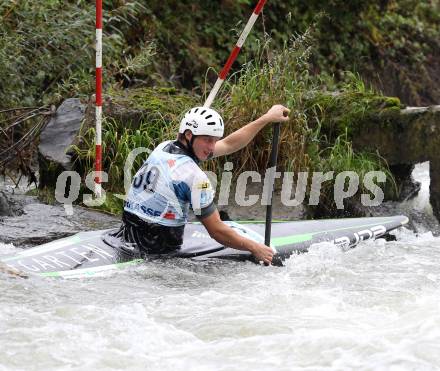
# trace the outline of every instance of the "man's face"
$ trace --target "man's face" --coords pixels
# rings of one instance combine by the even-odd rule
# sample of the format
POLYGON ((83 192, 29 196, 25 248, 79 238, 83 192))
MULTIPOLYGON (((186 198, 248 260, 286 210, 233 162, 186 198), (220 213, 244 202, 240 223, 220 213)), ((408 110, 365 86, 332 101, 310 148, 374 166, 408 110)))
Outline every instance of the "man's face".
POLYGON ((195 154, 198 159, 202 161, 206 160, 211 157, 214 151, 215 146, 216 142, 221 138, 210 136, 202 135, 196 137, 193 143, 193 149, 195 154))

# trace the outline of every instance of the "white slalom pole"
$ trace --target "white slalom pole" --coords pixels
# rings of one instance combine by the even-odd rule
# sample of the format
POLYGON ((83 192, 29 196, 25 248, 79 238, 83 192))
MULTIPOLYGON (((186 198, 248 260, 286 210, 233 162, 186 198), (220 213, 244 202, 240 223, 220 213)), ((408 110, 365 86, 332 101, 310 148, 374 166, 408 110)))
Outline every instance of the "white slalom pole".
POLYGON ((96 80, 96 92, 95 109, 96 125, 95 148, 95 171, 99 174, 95 178, 95 193, 96 197, 100 198, 102 193, 101 182, 102 160, 102 28, 103 24, 102 19, 102 0, 96 0, 96 72, 95 76, 96 80))
POLYGON ((229 72, 232 65, 236 59, 245 41, 253 26, 264 6, 267 0, 259 0, 259 1, 240 36, 234 48, 230 54, 227 61, 225 65, 219 74, 216 82, 207 99, 204 104, 204 107, 210 107, 216 96, 221 86, 229 72))

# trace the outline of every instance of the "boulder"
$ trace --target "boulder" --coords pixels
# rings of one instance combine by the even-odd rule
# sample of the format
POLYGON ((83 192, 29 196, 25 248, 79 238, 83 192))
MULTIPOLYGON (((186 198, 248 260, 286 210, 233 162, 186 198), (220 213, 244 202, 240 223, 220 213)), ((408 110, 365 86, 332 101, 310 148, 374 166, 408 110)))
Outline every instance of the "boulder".
POLYGON ((418 163, 430 161, 430 201, 435 215, 440 221, 440 105, 429 107, 410 107, 388 116, 381 115, 371 118, 368 124, 360 125, 353 138, 353 147, 358 150, 364 150, 374 152, 378 151, 382 157, 386 159, 391 168, 409 168, 418 163))
POLYGON ((21 215, 23 213, 19 205, 8 197, 7 193, 3 191, 0 191, 0 217, 11 216, 21 215))
POLYGON ((40 188, 49 187, 55 187, 57 177, 63 170, 72 170, 72 157, 69 153, 69 147, 74 144, 84 118, 86 105, 81 103, 80 99, 76 98, 68 98, 58 108, 55 114, 40 135, 39 154, 40 183, 39 184, 40 188))

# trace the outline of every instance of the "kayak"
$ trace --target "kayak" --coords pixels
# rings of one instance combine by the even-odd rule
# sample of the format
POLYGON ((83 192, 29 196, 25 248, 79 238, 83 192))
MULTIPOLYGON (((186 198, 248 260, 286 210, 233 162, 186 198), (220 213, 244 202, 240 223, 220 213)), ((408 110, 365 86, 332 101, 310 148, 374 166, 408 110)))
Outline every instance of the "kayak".
MULTIPOLYGON (((117 236, 118 229, 112 229, 77 233, 72 236, 20 251, 14 254, 0 257, 0 265, 6 266, 7 270, 22 275, 36 275, 52 277, 82 277, 97 276, 145 261, 134 247, 123 243, 117 236)), ((408 217, 401 216, 356 218, 279 222, 272 222, 271 246, 276 250, 277 258, 283 260, 294 254, 306 252, 312 244, 327 241, 346 249, 354 247, 362 241, 379 238, 391 231, 408 223, 408 217)), ((155 256, 148 255, 146 259, 165 258, 189 258, 197 260, 218 259, 253 260, 253 256, 247 251, 238 250, 223 246, 209 236, 205 228, 199 223, 190 223, 185 227, 184 242, 179 250, 170 254, 155 256)), ((241 235, 261 243, 264 243, 264 223, 227 221, 226 223, 241 235)))

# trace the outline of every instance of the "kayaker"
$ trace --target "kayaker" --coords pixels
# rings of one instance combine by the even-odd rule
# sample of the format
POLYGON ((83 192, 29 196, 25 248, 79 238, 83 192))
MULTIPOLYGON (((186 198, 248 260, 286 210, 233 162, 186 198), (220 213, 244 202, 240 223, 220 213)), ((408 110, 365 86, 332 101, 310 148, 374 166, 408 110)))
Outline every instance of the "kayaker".
POLYGON ((124 205, 122 232, 125 242, 135 243, 142 254, 170 253, 180 248, 183 242, 183 235, 189 208, 193 210, 195 215, 207 230, 210 236, 222 245, 237 249, 250 251, 260 261, 270 265, 274 252, 272 248, 241 236, 221 220, 214 202, 214 190, 207 176, 198 165, 201 161, 233 153, 248 145, 260 130, 270 123, 287 121, 289 109, 281 105, 274 105, 262 116, 222 139, 224 131, 224 122, 220 115, 212 108, 198 107, 190 109, 181 120, 177 140, 164 142, 158 145, 135 175, 124 205))

